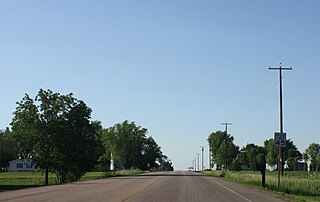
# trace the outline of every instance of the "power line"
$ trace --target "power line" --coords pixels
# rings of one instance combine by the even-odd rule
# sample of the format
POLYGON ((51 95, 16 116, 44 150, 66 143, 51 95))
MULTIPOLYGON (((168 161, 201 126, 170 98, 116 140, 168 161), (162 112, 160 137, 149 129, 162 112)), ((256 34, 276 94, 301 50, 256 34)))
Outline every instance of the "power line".
POLYGON ((317 31, 320 27, 316 28, 316 29, 309 37, 305 37, 308 32, 320 21, 320 15, 312 24, 305 29, 291 45, 281 53, 277 60, 285 60, 290 54, 290 52, 292 52, 297 49, 313 35, 314 35, 315 31, 317 31), (299 44, 301 45, 297 46, 299 42, 301 43, 299 44), (301 40, 304 38, 304 39, 302 42, 301 40), (283 56, 287 56, 283 58, 282 58, 283 56))
POLYGON ((257 101, 252 104, 250 108, 248 108, 248 110, 244 113, 242 114, 246 114, 242 116, 240 122, 242 122, 246 120, 247 120, 248 117, 255 108, 269 95, 278 83, 279 82, 275 82, 266 92, 265 90, 265 93, 261 96, 260 97, 257 101))
POLYGON ((270 93, 270 90, 267 90, 268 93, 261 96, 259 95, 263 92, 265 92, 265 90, 261 90, 268 86, 269 81, 271 81, 272 75, 270 74, 267 76, 268 71, 264 71, 263 73, 255 83, 247 95, 238 105, 234 107, 234 109, 230 115, 230 116, 236 114, 243 114, 242 117, 241 121, 243 121, 243 117, 248 115, 249 114, 244 112, 246 109, 251 112, 253 108, 257 106, 257 103, 260 103, 266 96, 266 95, 270 93), (258 98, 258 102, 257 100, 258 98))
POLYGON ((319 54, 320 50, 319 48, 318 50, 312 51, 314 52, 309 51, 297 60, 296 66, 301 66, 303 64, 309 59, 315 56, 315 55, 319 54))

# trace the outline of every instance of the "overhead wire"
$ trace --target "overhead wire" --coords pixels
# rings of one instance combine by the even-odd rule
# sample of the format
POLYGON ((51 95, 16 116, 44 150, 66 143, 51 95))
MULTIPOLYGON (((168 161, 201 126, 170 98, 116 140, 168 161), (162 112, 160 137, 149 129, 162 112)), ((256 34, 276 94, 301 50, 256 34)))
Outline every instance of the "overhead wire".
MULTIPOLYGON (((235 114, 241 113, 241 117, 240 122, 246 121, 251 114, 272 91, 276 87, 279 82, 278 80, 272 82, 269 88, 266 87, 270 82, 273 74, 268 74, 267 66, 266 69, 260 77, 256 81, 249 92, 249 94, 237 105, 235 105, 231 111, 231 117, 235 114), (261 94, 260 92, 264 92, 266 93, 261 94), (263 89, 267 89, 265 92, 263 89)), ((277 58, 277 60, 283 60, 282 62, 286 61, 298 49, 311 39, 317 32, 320 28, 320 15, 298 36, 296 40, 283 51, 277 58), (315 28, 313 27, 318 26, 315 28), (307 34, 310 33, 312 34, 307 34)), ((296 63, 292 63, 299 66, 315 55, 320 53, 320 48, 317 50, 312 52, 310 51, 298 59, 296 63)), ((242 123, 238 125, 243 125, 242 123)))
MULTIPOLYGON (((320 28, 320 16, 319 16, 301 33, 295 41, 278 56, 278 59, 282 59, 284 60, 288 58, 293 53, 315 35, 320 28), (308 35, 311 31, 312 31, 312 33, 308 35)), ((262 95, 264 96, 258 97, 259 90, 260 91, 263 86, 259 86, 258 84, 262 81, 261 77, 254 85, 253 87, 253 91, 250 91, 251 95, 246 97, 250 97, 249 98, 245 98, 245 102, 241 105, 249 105, 252 107, 247 107, 248 111, 243 114, 248 117, 249 114, 267 97, 278 83, 279 82, 274 82, 274 83, 266 92, 266 93, 262 95), (253 101, 257 98, 258 100, 251 105, 251 101, 253 101)), ((310 51, 300 58, 299 59, 297 63, 293 63, 298 66, 302 64, 307 61, 307 60, 320 52, 320 47, 318 50, 311 52, 310 51)), ((272 75, 270 74, 269 78, 262 84, 265 85, 270 80, 272 75)), ((268 71, 266 70, 262 77, 264 77, 268 71)), ((237 110, 244 108, 240 105, 237 110)), ((241 121, 244 121, 243 116, 242 117, 241 121)))
MULTIPOLYGON (((247 110, 243 112, 240 120, 240 123, 244 122, 249 118, 251 114, 261 103, 272 91, 277 85, 280 82, 273 82, 273 84, 267 91, 263 91, 266 92, 260 96, 259 97, 251 106, 246 109, 247 110)), ((241 123, 240 125, 242 125, 241 123)))
POLYGON ((301 46, 305 41, 311 37, 305 37, 303 41, 300 44, 300 46, 298 46, 298 42, 300 42, 305 35, 320 21, 320 16, 313 21, 313 23, 306 28, 298 37, 289 47, 282 52, 278 58, 278 60, 281 60, 287 58, 293 50, 295 50, 301 46), (285 58, 281 58, 284 56, 286 56, 285 58), (299 47, 296 47, 297 46, 299 47))
MULTIPOLYGON (((319 52, 319 49, 317 45, 314 49, 315 44, 313 44, 313 48, 311 45, 308 49, 305 54, 296 61, 297 64, 301 64, 301 62, 307 60, 311 56, 315 55, 315 53, 319 52)), ((311 33, 309 37, 304 40, 301 45, 306 44, 307 40, 311 39, 310 38, 315 36, 315 35, 319 36, 320 24, 320 22, 318 26, 312 33, 311 33)))
POLYGON ((306 54, 302 59, 300 59, 296 65, 297 67, 301 66, 301 65, 306 63, 309 59, 320 53, 320 49, 311 53, 306 54))
POLYGON ((257 94, 260 90, 260 88, 264 86, 268 79, 268 77, 266 81, 266 79, 267 71, 264 71, 263 73, 255 83, 247 95, 239 104, 234 106, 231 114, 232 115, 237 113, 251 102, 252 102, 257 95, 257 94))

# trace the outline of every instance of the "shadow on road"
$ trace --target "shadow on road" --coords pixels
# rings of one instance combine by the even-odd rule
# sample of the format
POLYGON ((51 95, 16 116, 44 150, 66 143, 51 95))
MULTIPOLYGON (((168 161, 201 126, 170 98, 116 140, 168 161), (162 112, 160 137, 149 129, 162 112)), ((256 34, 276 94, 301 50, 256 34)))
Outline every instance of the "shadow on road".
POLYGON ((43 186, 44 185, 0 185, 0 192, 7 191, 16 190, 20 189, 31 188, 43 186))
POLYGON ((189 174, 183 173, 179 173, 173 172, 175 173, 156 173, 152 174, 154 173, 140 174, 136 176, 170 176, 168 177, 173 176, 189 176, 194 177, 205 176, 202 174, 194 174, 190 173, 192 174, 187 173, 189 174))

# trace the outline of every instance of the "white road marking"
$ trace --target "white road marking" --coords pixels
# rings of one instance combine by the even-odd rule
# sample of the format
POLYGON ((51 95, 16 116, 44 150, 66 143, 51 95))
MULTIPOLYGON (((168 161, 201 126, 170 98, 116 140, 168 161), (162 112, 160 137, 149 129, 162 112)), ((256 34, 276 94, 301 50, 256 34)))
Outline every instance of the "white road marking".
POLYGON ((254 202, 249 199, 236 192, 229 188, 218 182, 211 178, 211 180, 215 182, 217 184, 223 187, 231 192, 236 195, 244 199, 249 202, 254 202))

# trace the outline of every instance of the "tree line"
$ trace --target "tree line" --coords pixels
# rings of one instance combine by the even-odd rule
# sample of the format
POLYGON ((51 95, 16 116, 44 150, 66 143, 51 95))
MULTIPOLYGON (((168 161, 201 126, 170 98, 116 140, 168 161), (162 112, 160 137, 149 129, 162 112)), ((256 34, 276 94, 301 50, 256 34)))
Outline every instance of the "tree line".
MULTIPOLYGON (((248 144, 240 149, 240 147, 234 144, 234 137, 221 131, 217 131, 210 134, 207 140, 209 142, 212 160, 212 168, 214 163, 218 170, 222 169, 239 171, 244 169, 249 170, 262 170, 266 164, 278 170, 278 148, 274 144, 274 139, 272 138, 265 140, 263 146, 256 145, 252 143, 248 144)), ((320 155, 320 146, 318 143, 314 143, 310 144, 306 150, 302 153, 298 150, 296 146, 290 138, 286 142, 286 147, 283 148, 284 154, 284 160, 287 166, 287 169, 292 171, 296 170, 300 160, 304 162, 304 166, 303 170, 307 171, 307 162, 310 161, 310 171, 319 171, 320 155)))
POLYGON ((116 168, 122 167, 126 169, 130 169, 135 168, 143 170, 151 169, 174 170, 171 161, 162 153, 161 148, 151 136, 147 137, 148 133, 147 129, 137 125, 133 122, 125 121, 108 128, 103 128, 100 121, 91 121, 91 108, 86 105, 84 101, 76 99, 72 94, 63 95, 47 90, 40 89, 36 97, 33 100, 27 93, 17 105, 11 125, 11 131, 8 127, 5 131, 0 131, 0 166, 1 170, 8 168, 8 162, 16 158, 27 159, 31 159, 35 166, 39 169, 45 171, 45 184, 48 184, 48 173, 52 172, 56 174, 59 183, 63 183, 77 180, 87 172, 93 170, 108 171, 110 167, 111 154, 115 163, 116 168))

